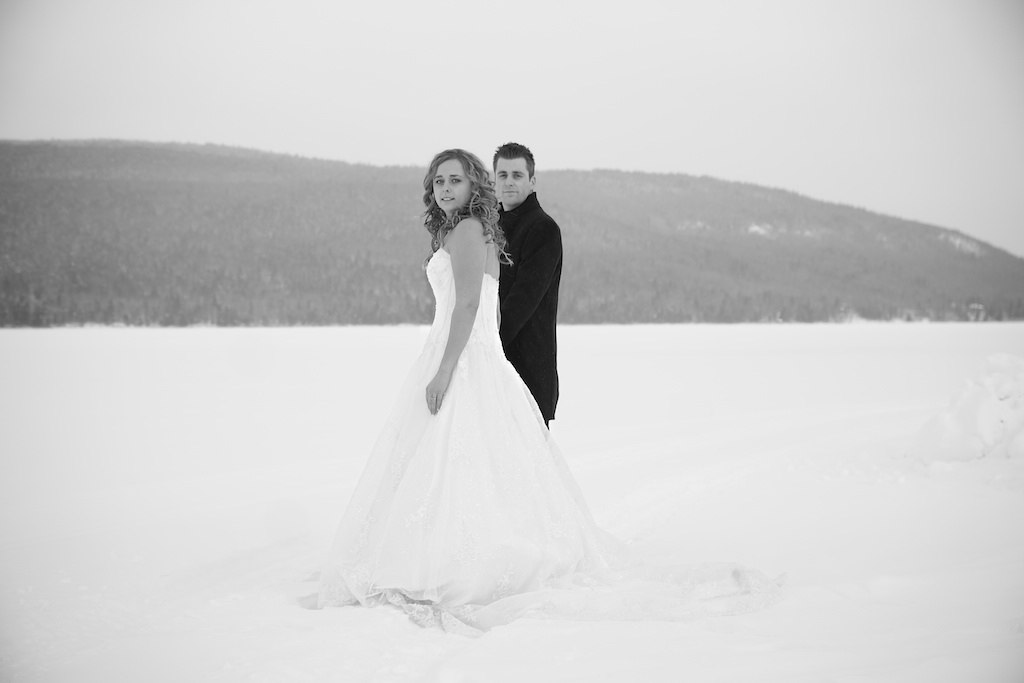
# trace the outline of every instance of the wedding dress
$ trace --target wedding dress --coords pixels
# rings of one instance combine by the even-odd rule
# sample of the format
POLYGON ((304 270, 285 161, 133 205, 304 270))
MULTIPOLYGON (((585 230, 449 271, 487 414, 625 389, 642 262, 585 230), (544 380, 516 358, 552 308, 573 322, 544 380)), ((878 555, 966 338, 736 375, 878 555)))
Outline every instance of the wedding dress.
POLYGON ((533 397, 503 353, 496 318, 498 281, 484 274, 477 316, 438 414, 429 414, 424 395, 444 353, 455 296, 450 254, 440 248, 430 259, 425 270, 435 297, 435 314, 424 348, 411 369, 352 495, 321 573, 318 606, 392 604, 404 610, 417 623, 473 635, 520 617, 583 619, 686 619, 709 614, 727 614, 756 609, 776 599, 779 586, 756 573, 731 564, 655 569, 626 561, 620 545, 596 526, 581 493, 543 421, 533 397))

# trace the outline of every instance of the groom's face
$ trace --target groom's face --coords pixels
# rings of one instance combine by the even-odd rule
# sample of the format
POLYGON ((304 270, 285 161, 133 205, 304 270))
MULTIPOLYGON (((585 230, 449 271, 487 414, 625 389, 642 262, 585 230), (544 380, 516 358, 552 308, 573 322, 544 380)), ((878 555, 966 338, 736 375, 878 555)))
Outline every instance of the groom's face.
POLYGON ((510 159, 498 158, 495 168, 495 188, 503 207, 507 212, 521 205, 534 190, 535 184, 535 177, 530 176, 527 168, 526 159, 520 158, 510 159))

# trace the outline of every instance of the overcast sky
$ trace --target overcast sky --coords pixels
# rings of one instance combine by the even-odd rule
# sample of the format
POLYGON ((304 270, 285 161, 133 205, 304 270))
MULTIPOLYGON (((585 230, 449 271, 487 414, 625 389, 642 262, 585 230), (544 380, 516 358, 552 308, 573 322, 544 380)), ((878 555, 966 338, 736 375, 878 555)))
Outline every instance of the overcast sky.
POLYGON ((529 145, 537 157, 541 197, 544 170, 605 168, 697 174, 760 184, 957 229, 1024 256, 1024 2, 1016 0, 753 0, 535 2, 180 0, 0 0, 0 139, 114 138, 226 144, 344 161, 425 166, 435 151, 463 146, 488 160, 496 145, 512 139, 529 145))

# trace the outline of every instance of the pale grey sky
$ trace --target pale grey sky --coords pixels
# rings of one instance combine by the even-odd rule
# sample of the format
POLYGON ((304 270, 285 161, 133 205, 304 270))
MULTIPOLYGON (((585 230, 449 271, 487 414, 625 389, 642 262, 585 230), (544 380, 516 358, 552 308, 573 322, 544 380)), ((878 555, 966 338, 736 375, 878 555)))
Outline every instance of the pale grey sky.
POLYGON ((442 148, 460 146, 488 159, 496 145, 512 139, 530 145, 538 158, 540 189, 544 170, 604 168, 698 174, 765 185, 960 230, 1024 256, 1024 3, 1019 0, 688 0, 459 2, 288 0, 0 0, 0 139, 113 138, 227 144, 345 161, 423 166, 442 148))

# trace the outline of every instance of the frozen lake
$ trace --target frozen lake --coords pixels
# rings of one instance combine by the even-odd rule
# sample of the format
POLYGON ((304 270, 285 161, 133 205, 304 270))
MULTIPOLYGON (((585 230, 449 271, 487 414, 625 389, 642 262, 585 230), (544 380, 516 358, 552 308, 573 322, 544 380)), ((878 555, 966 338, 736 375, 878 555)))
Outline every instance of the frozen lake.
MULTIPOLYGON (((1024 681, 1024 458, 995 455, 975 460, 935 460, 920 449, 922 428, 971 383, 990 378, 992 354, 1024 355, 1024 324, 854 324, 846 325, 563 326, 559 330, 562 397, 552 429, 600 524, 647 557, 666 562, 736 561, 788 579, 783 601, 759 613, 685 623, 518 621, 475 640, 420 629, 390 609, 302 610, 294 599, 315 589, 310 582, 401 380, 425 337, 425 326, 288 329, 120 329, 0 330, 0 673, 11 681, 679 681, 1024 681)), ((1024 412, 1024 399, 1008 393, 1004 404, 1024 412)))

